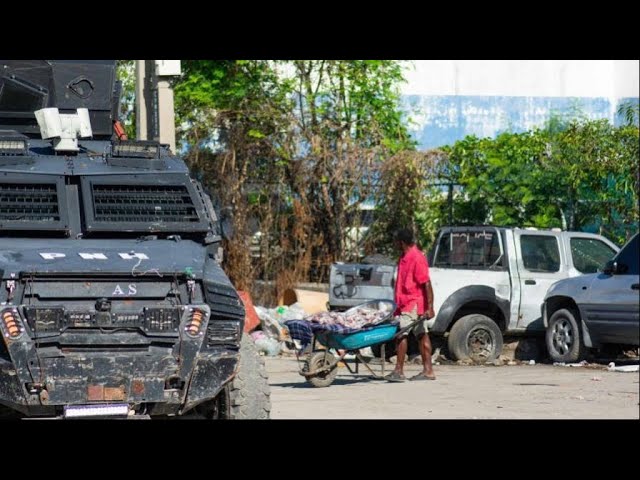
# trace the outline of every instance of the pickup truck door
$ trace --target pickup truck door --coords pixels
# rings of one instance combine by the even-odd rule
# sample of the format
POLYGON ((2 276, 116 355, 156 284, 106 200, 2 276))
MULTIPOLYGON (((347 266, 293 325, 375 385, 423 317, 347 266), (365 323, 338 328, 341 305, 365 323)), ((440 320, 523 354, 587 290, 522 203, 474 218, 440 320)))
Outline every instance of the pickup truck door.
POLYGON ((514 278, 513 282, 519 282, 521 292, 517 328, 529 330, 544 330, 541 314, 541 307, 548 288, 557 281, 568 276, 563 243, 553 232, 537 231, 515 231, 516 250, 518 274, 518 278, 514 278))

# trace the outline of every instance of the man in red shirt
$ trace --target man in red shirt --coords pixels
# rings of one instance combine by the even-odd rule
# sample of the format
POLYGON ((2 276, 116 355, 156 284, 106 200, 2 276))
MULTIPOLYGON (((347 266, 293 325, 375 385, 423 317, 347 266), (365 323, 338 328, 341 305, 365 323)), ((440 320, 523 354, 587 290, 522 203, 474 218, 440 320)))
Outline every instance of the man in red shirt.
MULTIPOLYGON (((429 268, 427 260, 423 253, 415 245, 413 234, 410 229, 399 229, 394 237, 397 248, 402 252, 398 265, 397 278, 395 288, 395 301, 397 305, 396 316, 400 323, 400 328, 405 328, 420 317, 426 317, 424 321, 418 322, 412 329, 418 341, 423 365, 423 371, 412 377, 410 381, 429 380, 435 380, 431 359, 432 347, 428 333, 427 320, 434 317, 433 302, 433 292, 429 275, 429 268)), ((403 371, 405 356, 407 352, 409 331, 405 331, 403 335, 396 340, 397 361, 394 371, 385 378, 390 381, 401 382, 406 380, 403 371)))

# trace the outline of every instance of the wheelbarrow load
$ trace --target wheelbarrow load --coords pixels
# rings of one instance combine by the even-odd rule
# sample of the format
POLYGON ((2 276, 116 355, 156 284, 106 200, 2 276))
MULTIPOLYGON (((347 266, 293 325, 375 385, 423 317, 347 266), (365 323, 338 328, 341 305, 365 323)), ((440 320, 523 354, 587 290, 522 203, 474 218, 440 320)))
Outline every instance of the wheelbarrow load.
POLYGON ((311 350, 306 356, 302 356, 302 367, 299 373, 314 387, 325 387, 330 385, 336 377, 338 364, 349 354, 355 355, 355 369, 349 363, 343 362, 351 374, 358 374, 360 362, 371 372, 374 378, 382 378, 384 374, 385 362, 382 362, 382 376, 373 372, 358 350, 368 347, 385 343, 393 339, 398 332, 398 323, 393 316, 397 304, 389 300, 373 300, 354 307, 344 312, 323 312, 308 316, 301 320, 292 320, 285 323, 291 337, 301 343, 300 351, 311 350), (337 350, 337 356, 332 353, 330 349, 337 350))

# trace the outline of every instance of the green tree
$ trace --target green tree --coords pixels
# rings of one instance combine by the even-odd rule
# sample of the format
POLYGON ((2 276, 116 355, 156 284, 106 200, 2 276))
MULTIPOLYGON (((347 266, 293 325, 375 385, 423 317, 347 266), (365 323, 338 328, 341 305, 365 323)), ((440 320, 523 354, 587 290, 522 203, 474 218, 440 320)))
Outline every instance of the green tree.
MULTIPOLYGON (((621 244, 638 226, 638 128, 634 125, 614 127, 606 120, 590 120, 582 118, 568 120, 552 117, 545 127, 522 133, 504 133, 493 139, 468 137, 443 150, 447 155, 448 161, 441 164, 450 181, 463 186, 454 200, 455 223, 492 223, 497 225, 546 228, 559 227, 572 230, 596 229, 621 244)), ((423 210, 431 209, 435 223, 441 224, 445 222, 443 198, 427 200, 423 210)))
POLYGON ((279 290, 295 281, 325 278, 329 262, 344 259, 347 254, 346 241, 350 215, 360 201, 371 198, 380 164, 391 154, 412 145, 398 108, 398 84, 402 79, 403 63, 392 61, 230 61, 184 61, 184 75, 175 85, 180 143, 192 165, 217 194, 221 205, 232 205, 236 213, 237 239, 229 245, 226 267, 233 279, 244 285, 261 272, 277 271, 279 290), (261 246, 270 253, 256 265, 249 257, 249 221, 258 222, 261 246))
POLYGON ((617 109, 617 114, 622 117, 625 121, 627 126, 631 126, 639 124, 640 114, 640 102, 637 100, 634 101, 630 100, 620 104, 617 109))
POLYGON ((135 60, 117 60, 116 65, 116 74, 117 78, 121 83, 121 90, 119 114, 122 124, 128 137, 132 139, 136 139, 136 122, 135 99, 135 88, 136 84, 135 71, 135 60))

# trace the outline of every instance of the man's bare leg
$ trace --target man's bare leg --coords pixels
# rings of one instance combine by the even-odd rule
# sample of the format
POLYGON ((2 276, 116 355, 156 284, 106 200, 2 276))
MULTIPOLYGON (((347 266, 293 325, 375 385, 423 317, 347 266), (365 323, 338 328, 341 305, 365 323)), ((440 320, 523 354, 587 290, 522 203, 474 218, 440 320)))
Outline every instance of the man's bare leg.
POLYGON ((432 347, 429 336, 428 334, 421 334, 418 341, 423 365, 423 370, 422 374, 426 377, 431 378, 435 378, 435 375, 433 371, 432 360, 432 347))
POLYGON ((403 370, 405 358, 406 353, 408 349, 408 339, 407 341, 408 336, 404 335, 396 341, 396 351, 397 355, 396 360, 396 365, 394 371, 399 374, 403 375, 403 370))

